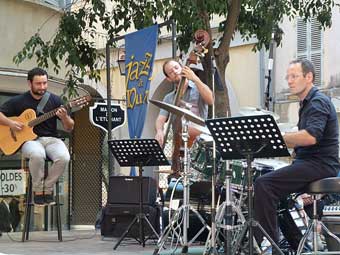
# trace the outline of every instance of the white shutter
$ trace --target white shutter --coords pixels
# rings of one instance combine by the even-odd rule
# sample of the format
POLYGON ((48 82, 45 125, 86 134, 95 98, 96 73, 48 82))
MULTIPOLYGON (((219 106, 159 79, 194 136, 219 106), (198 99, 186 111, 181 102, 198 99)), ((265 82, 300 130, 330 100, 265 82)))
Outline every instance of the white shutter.
POLYGON ((318 22, 316 18, 312 18, 309 22, 304 22, 302 18, 297 18, 297 59, 307 59, 311 60, 314 65, 315 69, 315 78, 314 85, 319 86, 323 85, 322 76, 322 31, 318 22))
POLYGON ((43 0, 43 2, 45 2, 54 6, 62 9, 63 8, 69 7, 71 3, 71 0, 43 0))

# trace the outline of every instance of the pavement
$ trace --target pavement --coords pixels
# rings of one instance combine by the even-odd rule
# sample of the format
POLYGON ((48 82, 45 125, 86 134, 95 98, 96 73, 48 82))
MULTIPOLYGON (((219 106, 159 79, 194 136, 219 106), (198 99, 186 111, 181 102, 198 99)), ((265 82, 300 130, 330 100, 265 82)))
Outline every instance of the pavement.
MULTIPOLYGON (((135 239, 129 238, 124 239, 117 248, 116 250, 112 250, 119 238, 114 238, 102 237, 99 230, 63 230, 62 234, 63 240, 62 242, 58 241, 57 235, 57 231, 38 231, 30 232, 29 240, 24 242, 21 241, 21 232, 17 232, 3 233, 0 239, 0 255, 38 255, 42 254, 55 255, 109 255, 152 255, 156 247, 156 240, 149 240, 144 247, 138 243, 135 239)), ((203 245, 194 245, 189 248, 188 255, 199 254, 203 253, 203 245)), ((162 251, 160 255, 168 255, 181 254, 181 249, 179 246, 178 249, 172 250, 167 249, 162 251)))
POLYGON ((113 247, 118 239, 116 238, 102 238, 99 230, 62 230, 63 241, 59 243, 56 231, 42 231, 30 232, 29 240, 24 242, 21 241, 21 232, 17 232, 3 233, 0 239, 0 255, 35 255, 39 254, 60 255, 94 255, 113 255, 117 254, 128 255, 136 254, 145 255, 151 255, 156 247, 155 241, 148 241, 145 247, 138 244, 138 242, 133 239, 124 239, 114 252, 113 247))

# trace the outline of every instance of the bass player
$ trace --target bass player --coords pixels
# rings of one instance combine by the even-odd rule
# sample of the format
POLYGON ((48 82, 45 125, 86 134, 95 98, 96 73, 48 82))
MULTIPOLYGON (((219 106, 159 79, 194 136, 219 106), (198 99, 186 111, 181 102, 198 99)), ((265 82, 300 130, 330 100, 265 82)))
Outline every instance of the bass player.
MULTIPOLYGON (((187 66, 182 67, 181 64, 174 60, 168 60, 163 65, 163 72, 169 82, 176 84, 176 90, 183 79, 185 79, 180 97, 179 106, 182 107, 186 107, 190 104, 190 111, 203 119, 206 119, 208 114, 208 105, 212 105, 214 101, 213 93, 207 85, 201 81, 201 79, 196 75, 194 71, 187 66)), ((155 124, 156 132, 155 138, 163 147, 164 139, 164 126, 168 118, 169 114, 166 110, 161 109, 155 124)), ((179 151, 178 144, 181 145, 181 130, 177 130, 174 119, 173 125, 174 143, 175 147, 172 159, 172 169, 175 173, 179 171, 179 151)), ((190 139, 193 141, 200 133, 200 131, 194 127, 189 126, 188 130, 190 139)), ((166 103, 173 104, 176 92, 174 91, 166 95, 163 101, 166 103)))

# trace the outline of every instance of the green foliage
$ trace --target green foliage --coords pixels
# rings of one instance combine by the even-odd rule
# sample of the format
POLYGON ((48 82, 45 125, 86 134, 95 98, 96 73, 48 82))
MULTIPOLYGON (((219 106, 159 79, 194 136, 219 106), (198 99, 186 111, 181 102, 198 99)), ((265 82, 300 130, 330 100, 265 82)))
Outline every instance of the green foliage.
MULTIPOLYGON (((335 5, 334 0, 313 0, 309 1, 291 0, 243 0, 239 12, 230 12, 231 5, 238 0, 133 0, 115 0, 113 10, 109 10, 102 0, 84 0, 83 6, 79 10, 65 12, 61 17, 58 29, 54 37, 50 40, 44 41, 38 32, 25 43, 23 48, 14 58, 14 63, 19 64, 26 59, 37 58, 38 65, 47 68, 52 62, 54 71, 58 73, 62 65, 67 67, 67 82, 69 96, 73 96, 76 84, 83 82, 84 75, 88 74, 91 79, 99 80, 99 64, 103 56, 85 35, 95 39, 98 25, 108 32, 108 39, 112 39, 126 31, 133 26, 138 29, 154 24, 157 17, 164 20, 175 19, 177 26, 179 48, 184 50, 188 48, 194 33, 198 29, 206 29, 207 19, 211 19, 217 15, 223 18, 218 29, 223 33, 234 33, 236 28, 240 31, 244 39, 248 40, 255 35, 258 40, 257 50, 264 45, 268 48, 273 30, 277 33, 276 39, 279 44, 282 37, 282 31, 279 26, 285 15, 290 19, 299 16, 307 20, 315 15, 322 27, 329 27, 331 23, 331 11, 335 5), (235 29, 228 30, 228 15, 236 15, 238 19, 235 29)), ((222 53, 227 60, 229 52, 224 49, 222 53)), ((221 67, 225 69, 228 62, 226 60, 221 67)))

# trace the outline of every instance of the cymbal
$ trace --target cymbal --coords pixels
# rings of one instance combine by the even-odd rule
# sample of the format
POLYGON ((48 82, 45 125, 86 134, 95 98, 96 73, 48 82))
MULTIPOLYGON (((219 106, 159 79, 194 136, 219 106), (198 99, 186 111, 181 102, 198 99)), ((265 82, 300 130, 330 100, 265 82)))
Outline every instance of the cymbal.
POLYGON ((189 110, 178 107, 174 105, 169 104, 161 101, 153 100, 150 99, 149 101, 153 104, 167 111, 179 116, 183 116, 188 120, 202 126, 205 126, 205 121, 201 118, 197 116, 189 110))
POLYGON ((252 107, 241 107, 239 113, 240 116, 248 116, 259 115, 263 115, 268 114, 273 116, 273 117, 276 121, 280 118, 279 115, 273 112, 258 108, 252 107))

